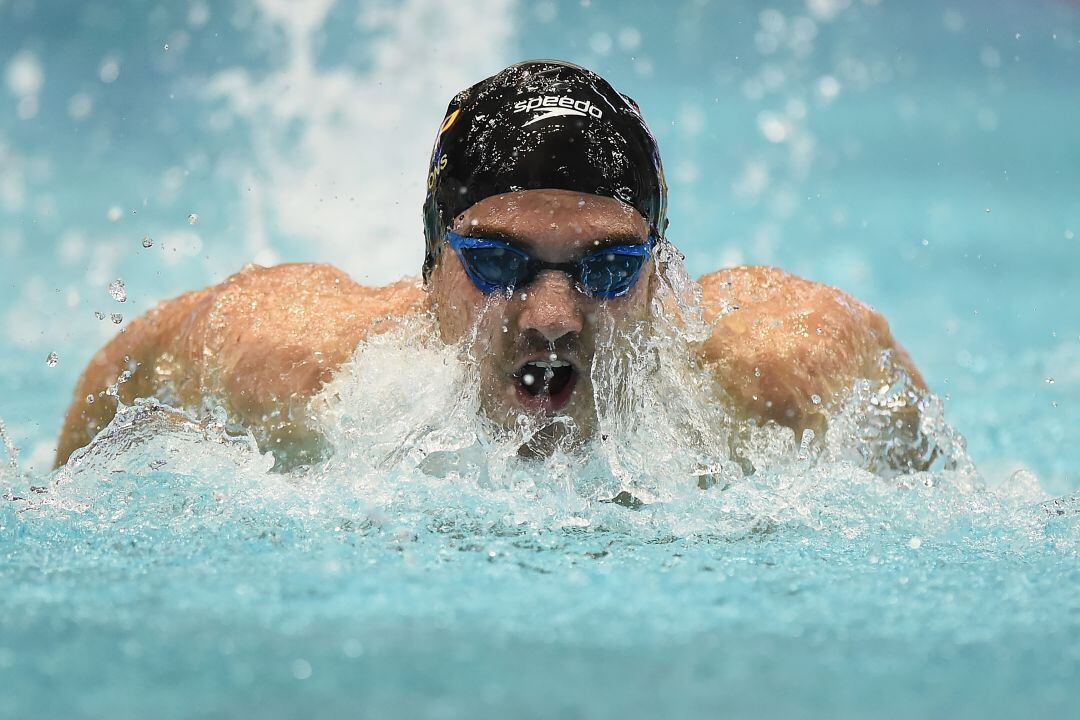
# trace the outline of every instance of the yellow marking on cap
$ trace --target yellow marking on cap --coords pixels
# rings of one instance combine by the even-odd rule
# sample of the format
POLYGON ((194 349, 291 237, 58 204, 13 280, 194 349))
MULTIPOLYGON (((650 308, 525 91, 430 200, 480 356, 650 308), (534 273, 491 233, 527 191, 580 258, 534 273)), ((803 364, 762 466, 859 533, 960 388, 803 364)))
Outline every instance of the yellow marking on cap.
POLYGON ((439 134, 440 136, 452 126, 458 117, 461 111, 459 108, 445 118, 440 129, 439 134))

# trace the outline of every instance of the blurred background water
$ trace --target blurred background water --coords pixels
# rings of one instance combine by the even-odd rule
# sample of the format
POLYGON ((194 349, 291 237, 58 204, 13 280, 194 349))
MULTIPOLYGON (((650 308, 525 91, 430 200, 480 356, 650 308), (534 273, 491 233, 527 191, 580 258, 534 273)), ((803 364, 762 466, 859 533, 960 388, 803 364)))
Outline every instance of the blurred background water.
MULTIPOLYGON (((881 310, 925 374, 991 487, 1027 467, 1051 496, 1080 490, 1080 91, 1080 5, 1062 0, 825 0, 632 2, 471 0, 183 2, 0 0, 0 409, 24 470, 43 478, 75 379, 94 351, 128 321, 162 299, 221 280, 247 262, 314 261, 335 263, 363 282, 380 283, 418 272, 422 256, 420 211, 425 166, 438 121, 453 93, 521 58, 556 57, 592 67, 637 100, 661 144, 671 195, 671 233, 694 275, 737 263, 769 263, 845 289, 881 310), (127 291, 121 304, 106 289, 119 278, 127 291)), ((943 562, 962 568, 891 630, 866 630, 896 596, 857 583, 863 566, 842 559, 835 582, 855 599, 753 606, 800 579, 799 566, 763 590, 728 566, 736 626, 724 626, 724 610, 690 621, 675 614, 652 615, 644 635, 599 633, 575 653, 553 651, 543 633, 466 593, 497 625, 519 628, 490 645, 520 658, 519 689, 550 711, 578 712, 583 695, 562 707, 546 695, 544 668, 553 663, 594 676, 610 701, 604 714, 671 707, 622 686, 630 665, 604 665, 604 647, 651 656, 656 688, 679 688, 686 713, 716 710, 707 687, 753 688, 726 707, 735 716, 755 715, 754 697, 775 714, 807 710, 816 698, 838 714, 858 714, 893 696, 899 712, 926 710, 961 686, 971 709, 1017 715, 1024 706, 1060 712, 1075 698, 1078 653, 1075 531, 1066 550, 1045 558, 1001 544, 984 551, 997 560, 964 570, 966 543, 881 578, 913 577, 943 562), (877 645, 874 681, 856 688, 838 682, 868 643, 877 645), (990 609, 953 607, 955 589, 995 579, 978 600, 990 609), (772 610, 808 640, 793 644, 765 631, 772 610), (966 643, 922 646, 912 637, 926 627, 940 640, 963 627, 966 643), (1055 617, 1060 624, 1033 635, 1007 620, 1015 609, 1034 625, 1055 617), (934 676, 915 669, 943 659, 963 670, 934 676), (732 651, 746 661, 716 665, 711 659, 732 651), (775 685, 753 685, 755 673, 765 673, 775 685), (843 610, 855 625, 829 623, 843 610), (693 677, 681 686, 671 667, 693 677)), ((61 647, 139 668, 135 686, 158 693, 128 698, 91 683, 92 670, 71 681, 87 701, 79 707, 52 697, 55 711, 142 713, 154 697, 183 706, 185 681, 201 693, 197 713, 230 715, 206 698, 218 693, 258 697, 258 663, 228 665, 230 653, 277 657, 285 680, 310 679, 303 696, 344 713, 350 704, 326 699, 340 676, 321 674, 314 654, 362 655, 343 629, 367 620, 315 621, 346 617, 348 601, 363 595, 408 602, 415 579, 382 569, 385 596, 355 577, 301 623, 313 646, 299 665, 288 630, 265 635, 291 620, 286 595, 245 634, 230 580, 224 610, 157 628, 164 638, 191 638, 191 652, 163 660, 130 625, 147 620, 146 610, 108 626, 109 593, 5 629, 0 670, 19 680, 18 651, 42 636, 55 640, 23 679, 39 690, 54 679, 61 647), (219 647, 214 622, 229 626, 229 652, 219 647)), ((414 614, 374 634, 368 646, 386 646, 359 686, 373 707, 439 715, 424 699, 441 698, 446 716, 465 711, 450 689, 486 676, 476 696, 501 708, 500 663, 461 638, 484 618, 431 626, 414 614), (391 679, 419 676, 414 705, 400 705, 391 679), (403 639, 414 636, 463 653, 425 654, 403 639)), ((82 532, 74 519, 28 529, 7 514, 9 581, 28 583, 8 608, 19 613, 79 592, 87 565, 65 582, 30 581, 29 547, 48 553, 82 532)), ((151 593, 164 610, 187 618, 183 589, 193 575, 161 575, 133 561, 117 571, 118 592, 151 593), (131 572, 148 574, 151 589, 132 587, 131 572)), ((330 562, 311 538, 263 565, 225 541, 255 569, 245 586, 265 589, 288 562, 330 562)), ((636 622, 705 582, 695 573, 632 604, 610 622, 636 622)), ((649 562, 675 562, 668 547, 643 563, 615 567, 610 592, 657 583, 649 562)), ((354 570, 397 554, 361 545, 357 555, 331 560, 354 570)), ((795 540, 779 549, 754 545, 735 554, 751 565, 794 550, 795 540)), ((575 575, 561 551, 538 564, 568 576, 555 586, 571 596, 575 575)), ((503 599, 537 592, 531 576, 511 575, 503 599)), ((833 557, 879 557, 875 550, 832 547, 833 557)), ((706 565, 715 550, 693 546, 687 555, 706 565)), ((2 707, 26 715, 34 705, 22 699, 2 707)), ((446 593, 462 592, 461 575, 447 579, 446 593)), ((588 588, 605 593, 602 576, 589 576, 588 588)), ((321 582, 297 583, 315 594, 321 582)))

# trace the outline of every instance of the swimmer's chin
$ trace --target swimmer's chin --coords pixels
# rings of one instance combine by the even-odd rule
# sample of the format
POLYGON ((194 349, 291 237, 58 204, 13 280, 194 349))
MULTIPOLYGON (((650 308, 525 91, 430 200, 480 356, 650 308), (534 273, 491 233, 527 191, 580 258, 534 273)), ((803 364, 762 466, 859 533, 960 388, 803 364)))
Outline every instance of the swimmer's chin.
POLYGON ((253 433, 260 451, 264 453, 269 452, 274 456, 273 472, 289 472, 305 466, 314 465, 328 458, 332 453, 331 449, 323 436, 307 427, 289 426, 288 428, 256 429, 253 433))
POLYGON ((569 454, 576 454, 584 450, 592 438, 591 430, 583 428, 568 419, 561 419, 545 426, 535 433, 518 448, 518 455, 523 458, 538 459, 545 459, 560 451, 569 454))
POLYGON ((492 440, 501 445, 519 442, 518 456, 532 458, 546 458, 558 451, 575 452, 588 443, 592 436, 595 422, 588 418, 591 414, 577 405, 581 398, 576 397, 558 412, 546 412, 530 404, 526 405, 518 402, 515 390, 512 386, 507 386, 494 396, 488 396, 488 402, 481 402, 481 413, 487 423, 492 440))

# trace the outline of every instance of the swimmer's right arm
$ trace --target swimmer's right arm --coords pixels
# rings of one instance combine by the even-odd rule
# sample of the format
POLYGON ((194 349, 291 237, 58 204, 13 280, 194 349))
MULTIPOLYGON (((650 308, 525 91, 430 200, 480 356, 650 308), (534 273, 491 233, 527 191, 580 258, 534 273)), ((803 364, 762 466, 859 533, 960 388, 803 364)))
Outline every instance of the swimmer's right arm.
MULTIPOLYGON (((160 391, 161 374, 152 371, 160 366, 162 359, 171 360, 175 339, 185 334, 187 330, 185 321, 199 314, 213 290, 207 289, 189 293, 162 303, 133 321, 93 356, 76 384, 74 395, 66 413, 58 441, 55 459, 55 466, 63 464, 74 450, 84 446, 111 421, 117 410, 117 398, 129 405, 136 397, 153 397, 160 391)), ((173 367, 183 364, 172 362, 173 367)))
POLYGON ((169 300, 135 321, 95 356, 79 381, 58 442, 56 465, 64 463, 73 451, 87 444, 114 417, 117 400, 105 391, 114 385, 121 401, 130 404, 136 397, 155 397, 198 414, 206 399, 223 407, 233 421, 252 429, 263 450, 301 448, 317 441, 308 424, 307 403, 368 333, 384 327, 387 317, 399 317, 420 307, 424 294, 413 280, 378 288, 363 287, 329 265, 289 264, 268 268, 249 266, 217 286, 169 300), (131 373, 124 383, 116 384, 126 370, 131 373))

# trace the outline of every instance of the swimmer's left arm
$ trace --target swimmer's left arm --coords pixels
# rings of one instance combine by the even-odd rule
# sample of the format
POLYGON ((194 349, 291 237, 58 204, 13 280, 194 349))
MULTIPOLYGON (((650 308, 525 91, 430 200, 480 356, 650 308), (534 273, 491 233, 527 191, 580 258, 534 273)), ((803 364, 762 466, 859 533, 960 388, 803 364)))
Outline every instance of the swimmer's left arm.
MULTIPOLYGON (((882 351, 890 351, 894 361, 906 372, 917 391, 925 391, 925 382, 906 352, 895 341, 883 316, 836 288, 802 279, 772 267, 739 267, 712 273, 701 278, 703 315, 713 328, 701 351, 704 363, 714 369, 717 379, 736 405, 749 416, 763 421, 771 420, 800 432, 808 427, 819 433, 825 428, 825 408, 846 394, 858 378, 887 382, 887 369, 881 366, 882 351)), ((907 420, 917 426, 917 408, 911 408, 907 420)))

